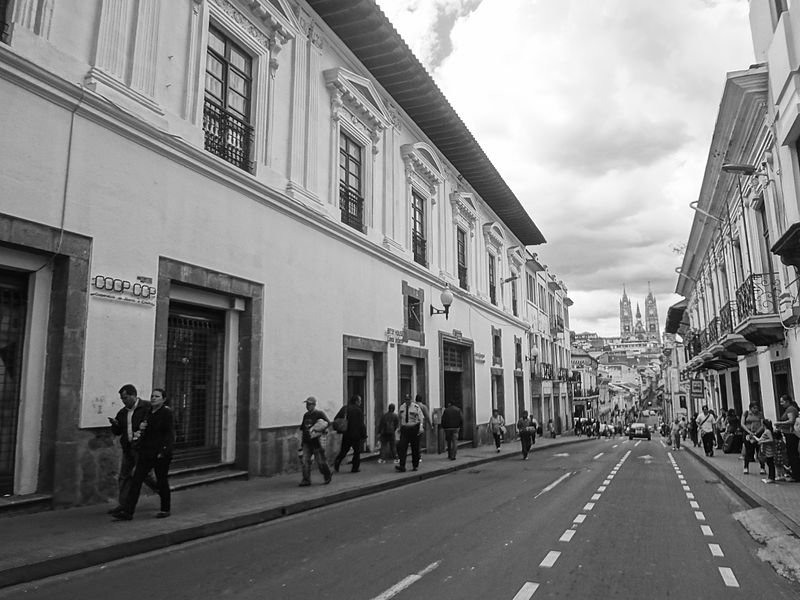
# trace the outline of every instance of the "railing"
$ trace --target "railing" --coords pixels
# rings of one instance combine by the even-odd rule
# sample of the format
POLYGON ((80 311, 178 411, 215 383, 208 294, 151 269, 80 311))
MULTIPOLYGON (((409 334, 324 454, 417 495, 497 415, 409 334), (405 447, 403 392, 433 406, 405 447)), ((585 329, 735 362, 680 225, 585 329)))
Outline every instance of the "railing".
POLYGON ((549 363, 540 363, 541 367, 541 375, 542 379, 549 380, 553 380, 553 365, 549 363))
POLYGON ((752 274, 737 291, 736 296, 738 315, 740 321, 756 315, 778 314, 778 305, 777 301, 779 286, 777 279, 773 274, 766 273, 764 274, 752 274))
POLYGON ((738 322, 736 308, 736 303, 733 301, 729 301, 720 309, 719 326, 719 335, 722 337, 733 332, 735 326, 738 322))
POLYGON ((707 348, 709 344, 708 333, 708 329, 704 329, 699 332, 699 343, 701 352, 707 348))
POLYGON ((458 275, 459 287, 465 290, 468 290, 467 275, 467 269, 466 265, 458 264, 458 275))
POLYGON ((207 98, 204 105, 203 126, 205 137, 204 147, 208 151, 244 170, 252 172, 251 150, 254 137, 254 128, 244 121, 226 112, 207 98))
POLYGON ((496 290, 496 286, 491 284, 490 283, 489 289, 489 293, 490 301, 493 305, 497 305, 496 290))
POLYGON ((364 232, 364 200, 356 191, 340 182, 340 199, 341 221, 347 225, 359 231, 364 232))
POLYGON ((427 244, 425 238, 417 232, 412 232, 412 246, 414 261, 424 266, 427 266, 426 257, 426 246, 427 244))
POLYGON ((569 380, 569 368, 559 367, 558 372, 558 379, 562 381, 566 381, 569 380))
POLYGON ((574 393, 574 396, 579 398, 590 397, 599 395, 599 388, 591 388, 584 390, 577 388, 574 393))
POLYGON ((557 315, 552 317, 551 315, 550 322, 551 333, 555 334, 564 332, 564 321, 562 317, 557 315))
POLYGON ((709 345, 715 343, 719 338, 719 317, 714 317, 709 324, 707 330, 707 336, 709 345))

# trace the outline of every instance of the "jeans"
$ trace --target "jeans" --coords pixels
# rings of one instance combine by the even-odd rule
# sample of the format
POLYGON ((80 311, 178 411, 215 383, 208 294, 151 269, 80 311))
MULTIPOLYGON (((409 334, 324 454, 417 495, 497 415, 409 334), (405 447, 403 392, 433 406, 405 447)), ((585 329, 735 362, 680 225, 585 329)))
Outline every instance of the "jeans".
POLYGON ((791 471, 791 475, 793 479, 800 481, 800 454, 798 446, 800 439, 798 436, 793 433, 788 433, 784 435, 787 452, 788 465, 791 471))
POLYGON ((455 459, 457 452, 457 443, 459 431, 459 428, 449 428, 445 429, 444 428, 446 444, 449 459, 455 459))
POLYGON ((342 438, 341 447, 340 451, 335 459, 334 464, 335 469, 338 470, 339 466, 344 459, 351 447, 353 451, 352 467, 352 471, 357 472, 360 467, 361 439, 354 439, 344 435, 342 438))
POLYGON ((325 452, 321 445, 319 438, 308 440, 303 440, 302 445, 303 454, 302 461, 302 483, 310 483, 311 463, 314 458, 318 468, 324 477, 325 481, 329 481, 331 477, 330 469, 326 461, 325 452))
POLYGON ((400 440, 398 445, 399 467, 401 470, 405 470, 406 461, 409 444, 411 446, 412 460, 412 466, 414 469, 418 468, 420 457, 420 429, 418 424, 413 426, 403 426, 400 430, 400 440))
POLYGON ((499 449, 501 446, 502 437, 500 433, 496 433, 492 433, 492 434, 496 448, 499 449))
POLYGON ((714 432, 703 432, 701 436, 702 443, 706 456, 713 456, 715 440, 715 436, 714 432))
POLYGON ((397 456, 395 436, 393 432, 392 434, 381 434, 380 439, 381 443, 380 458, 384 460, 394 460, 397 456))
POLYGON ((527 458, 533 444, 533 438, 531 434, 524 432, 520 434, 520 438, 522 450, 523 459, 527 458))
POLYGON ((679 433, 675 433, 671 435, 673 439, 672 441, 673 447, 677 449, 680 449, 681 443, 681 434, 679 433))

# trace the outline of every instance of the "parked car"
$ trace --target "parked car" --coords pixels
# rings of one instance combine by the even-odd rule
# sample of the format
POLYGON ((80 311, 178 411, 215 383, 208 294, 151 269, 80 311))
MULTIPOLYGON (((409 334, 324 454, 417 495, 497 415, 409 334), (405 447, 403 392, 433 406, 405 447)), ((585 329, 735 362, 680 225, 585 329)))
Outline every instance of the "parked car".
POLYGON ((651 432, 649 427, 644 423, 632 423, 628 429, 628 433, 629 441, 635 438, 643 438, 651 441, 651 432))

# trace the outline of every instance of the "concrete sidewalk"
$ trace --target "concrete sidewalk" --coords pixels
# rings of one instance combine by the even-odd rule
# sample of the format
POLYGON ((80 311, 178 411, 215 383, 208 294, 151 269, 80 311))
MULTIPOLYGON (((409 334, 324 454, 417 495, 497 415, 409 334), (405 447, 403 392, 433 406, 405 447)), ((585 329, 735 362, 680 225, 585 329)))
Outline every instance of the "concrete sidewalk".
POLYGON ((800 537, 800 483, 786 482, 762 483, 766 476, 759 474, 759 463, 750 463, 749 474, 743 474, 743 463, 739 453, 725 454, 720 450, 715 450, 713 457, 706 457, 702 447, 693 447, 691 441, 687 439, 687 444, 682 444, 680 453, 688 454, 706 466, 745 501, 752 508, 761 507, 765 508, 787 527, 793 531, 796 536, 800 537))
MULTIPOLYGON (((112 505, 97 505, 12 516, 0 519, 0 537, 5 543, 0 546, 0 588, 75 570, 268 521, 315 508, 421 481, 495 460, 520 456, 520 443, 515 440, 503 445, 499 454, 493 446, 459 447, 457 460, 449 461, 446 454, 423 454, 419 471, 411 472, 409 456, 407 473, 398 473, 390 463, 379 464, 373 459, 362 460, 360 473, 351 473, 345 464, 329 485, 322 485, 322 477, 316 469, 312 473, 312 487, 299 487, 300 474, 296 473, 192 488, 172 494, 172 517, 164 519, 153 518, 158 510, 158 496, 143 495, 133 521, 114 521, 106 512, 112 505)), ((560 446, 586 441, 585 437, 566 436, 554 439, 537 438, 532 461, 538 452, 560 446)))

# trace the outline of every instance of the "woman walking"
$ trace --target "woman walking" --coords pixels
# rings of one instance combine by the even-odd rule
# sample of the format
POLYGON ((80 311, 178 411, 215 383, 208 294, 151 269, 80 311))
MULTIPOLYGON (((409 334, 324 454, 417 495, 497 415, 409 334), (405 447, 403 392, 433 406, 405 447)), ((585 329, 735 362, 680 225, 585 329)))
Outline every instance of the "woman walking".
MULTIPOLYGON (((755 460, 759 445, 758 440, 764 429, 764 421, 759 404, 756 402, 751 402, 748 410, 744 412, 741 418, 741 426, 744 432, 744 457, 743 474, 749 474, 749 464, 755 460)), ((764 463, 759 460, 761 466, 760 470, 760 474, 766 474, 764 463)), ((758 452, 759 457, 762 455, 758 452)))
POLYGON ((494 409, 488 423, 488 429, 493 437, 497 452, 500 452, 501 445, 504 433, 505 433, 505 421, 502 415, 500 415, 498 409, 494 409))

